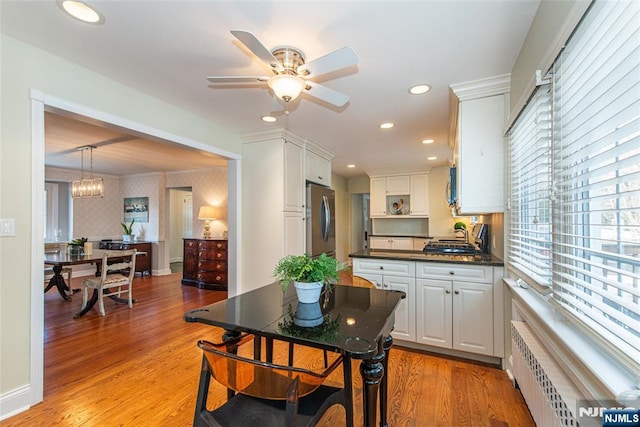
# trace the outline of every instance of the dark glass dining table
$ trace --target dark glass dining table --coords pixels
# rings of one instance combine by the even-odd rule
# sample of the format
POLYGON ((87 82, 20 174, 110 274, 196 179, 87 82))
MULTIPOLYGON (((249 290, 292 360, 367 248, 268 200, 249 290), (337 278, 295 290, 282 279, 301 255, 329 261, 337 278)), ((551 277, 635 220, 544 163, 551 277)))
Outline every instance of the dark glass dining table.
MULTIPOLYGON (((406 295, 402 292, 350 286, 326 285, 317 304, 299 303, 292 285, 284 293, 279 282, 270 284, 216 303, 189 311, 183 315, 186 322, 198 322, 223 328, 227 336, 232 337, 244 332, 271 340, 279 340, 341 353, 349 364, 351 359, 361 359, 360 370, 363 380, 363 400, 364 426, 373 427, 376 422, 378 405, 380 409, 380 426, 387 426, 387 383, 385 375, 389 351, 393 342, 390 334, 393 328, 395 319, 394 313, 399 303, 406 295)), ((347 412, 347 425, 353 425, 353 410, 347 412)), ((344 387, 352 387, 351 383, 344 387)))

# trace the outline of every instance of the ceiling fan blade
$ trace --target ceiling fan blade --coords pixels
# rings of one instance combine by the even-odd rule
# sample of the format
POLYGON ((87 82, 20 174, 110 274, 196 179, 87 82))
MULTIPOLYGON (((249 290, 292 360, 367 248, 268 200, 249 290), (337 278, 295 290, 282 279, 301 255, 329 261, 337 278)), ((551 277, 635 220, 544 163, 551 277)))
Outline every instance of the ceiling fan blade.
POLYGON ((338 107, 342 107, 348 102, 350 98, 346 95, 328 88, 328 87, 321 85, 311 81, 306 81, 307 89, 302 93, 304 93, 328 103, 329 103, 338 107))
POLYGON ((358 57, 352 49, 348 47, 344 47, 339 49, 302 65, 298 68, 298 74, 308 78, 312 78, 353 65, 358 64, 358 57))
POLYGON ((232 30, 231 33, 255 55, 268 66, 272 70, 282 71, 283 67, 277 59, 252 33, 241 30, 232 30))
POLYGON ((258 81, 263 82, 269 80, 269 77, 265 76, 210 76, 206 78, 210 82, 215 84, 238 83, 249 83, 258 81))

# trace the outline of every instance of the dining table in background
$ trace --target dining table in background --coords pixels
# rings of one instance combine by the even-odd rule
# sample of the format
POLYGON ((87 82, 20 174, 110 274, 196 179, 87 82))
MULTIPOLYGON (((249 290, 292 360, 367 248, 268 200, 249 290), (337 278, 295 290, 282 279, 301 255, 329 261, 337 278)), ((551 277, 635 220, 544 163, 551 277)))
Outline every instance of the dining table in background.
MULTIPOLYGON (((298 302, 293 285, 284 293, 279 282, 270 284, 207 306, 192 310, 184 314, 185 322, 197 322, 223 328, 227 336, 232 337, 244 332, 266 338, 267 342, 277 340, 342 353, 346 361, 361 359, 360 371, 363 381, 363 404, 364 426, 373 427, 376 423, 378 403, 380 408, 380 426, 387 426, 387 381, 386 377, 388 354, 393 342, 390 334, 394 326, 396 309, 401 299, 406 298, 403 292, 351 286, 334 285, 326 287, 316 308, 322 315, 322 328, 303 326, 310 318, 307 314, 315 308, 298 302), (303 308, 307 313, 299 314, 303 308), (320 333, 313 333, 319 329, 320 333)), ((347 411, 347 425, 353 425, 353 407, 351 401, 351 409, 347 411)), ((267 346, 267 359, 270 350, 267 346)), ((352 387, 352 383, 344 387, 352 387)))
MULTIPOLYGON (((99 272, 104 253, 110 251, 102 250, 96 250, 94 249, 91 254, 72 255, 65 251, 45 251, 44 258, 44 264, 52 266, 54 274, 44 290, 45 293, 55 286, 63 299, 70 301, 71 299, 68 293, 78 292, 80 289, 71 289, 70 284, 67 285, 61 272, 63 267, 84 264, 97 264, 96 272, 99 272)), ((98 299, 98 292, 95 288, 91 297, 88 301, 86 307, 74 315, 74 319, 80 317, 87 313, 96 303, 98 299)), ((128 301, 112 295, 110 298, 122 303, 127 303, 128 301)), ((142 254, 147 254, 144 252, 140 252, 135 255, 142 254)), ((137 302, 134 298, 133 303, 137 302)))

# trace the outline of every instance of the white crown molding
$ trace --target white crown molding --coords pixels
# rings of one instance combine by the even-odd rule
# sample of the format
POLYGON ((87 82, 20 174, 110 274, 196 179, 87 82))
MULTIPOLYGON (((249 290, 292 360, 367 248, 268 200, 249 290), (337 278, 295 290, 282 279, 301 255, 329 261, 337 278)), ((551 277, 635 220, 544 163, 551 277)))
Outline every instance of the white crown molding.
POLYGON ((460 83, 450 85, 450 87, 459 100, 459 101, 463 101, 508 93, 510 90, 510 73, 496 76, 460 83))

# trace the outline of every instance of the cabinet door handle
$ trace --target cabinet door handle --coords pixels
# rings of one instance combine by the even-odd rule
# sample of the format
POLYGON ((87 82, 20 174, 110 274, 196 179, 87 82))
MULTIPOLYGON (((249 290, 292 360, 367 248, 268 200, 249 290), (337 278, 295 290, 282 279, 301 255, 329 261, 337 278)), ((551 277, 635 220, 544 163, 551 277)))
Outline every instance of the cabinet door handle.
POLYGON ((384 270, 384 267, 382 266, 379 267, 380 270, 384 270))
POLYGON ((453 292, 456 294, 457 296, 460 292, 457 290, 453 292))
POLYGON ((455 272, 454 271, 450 271, 449 274, 451 275, 455 275, 455 272))
POLYGON ((390 286, 387 284, 383 284, 384 289, 385 288, 388 288, 390 286))
POLYGON ((447 294, 450 294, 451 292, 451 291, 447 289, 446 291, 445 289, 445 293, 447 294))

